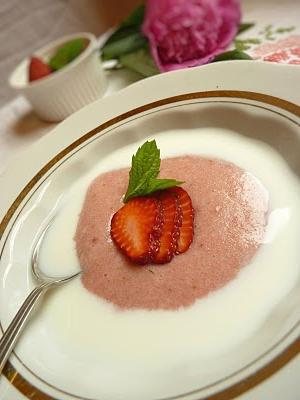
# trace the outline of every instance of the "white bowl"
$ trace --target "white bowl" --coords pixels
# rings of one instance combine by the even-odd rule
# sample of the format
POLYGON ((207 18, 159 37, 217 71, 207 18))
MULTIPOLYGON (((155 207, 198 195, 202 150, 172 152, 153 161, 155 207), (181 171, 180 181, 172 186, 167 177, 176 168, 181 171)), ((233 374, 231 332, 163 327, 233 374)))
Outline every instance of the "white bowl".
MULTIPOLYGON (((117 158, 124 147, 161 134, 170 129, 212 127, 226 128, 248 137, 266 142, 280 153, 295 174, 300 175, 299 151, 300 147, 299 118, 300 91, 295 90, 299 77, 298 67, 248 61, 227 61, 191 69, 172 72, 145 79, 121 91, 91 104, 69 118, 19 156, 18 163, 12 162, 0 179, 0 186, 5 188, 0 195, 0 249, 1 255, 0 278, 0 323, 5 329, 34 283, 29 273, 32 244, 38 230, 53 214, 69 188, 100 162, 105 169, 112 152, 117 158)), ((124 392, 139 385, 148 395, 126 396, 131 399, 154 399, 150 392, 164 390, 165 395, 179 400, 222 399, 230 400, 243 393, 243 399, 299 399, 299 349, 300 327, 299 321, 300 299, 300 281, 295 279, 295 288, 277 304, 264 323, 246 342, 215 359, 208 358, 203 362, 195 357, 192 363, 181 362, 186 355, 173 347, 180 360, 171 367, 169 378, 165 379, 163 364, 170 361, 162 353, 156 358, 159 376, 155 383, 151 374, 146 374, 145 361, 138 378, 136 374, 129 380, 116 370, 112 368, 117 358, 112 358, 102 371, 98 371, 103 360, 96 356, 94 349, 88 355, 87 348, 92 343, 83 341, 84 351, 72 343, 75 337, 70 317, 78 318, 83 327, 81 316, 88 317, 87 308, 80 312, 72 298, 69 302, 49 303, 69 288, 59 289, 51 294, 22 337, 4 373, 10 381, 0 379, 1 400, 22 400, 32 398, 39 400, 44 398, 68 400, 110 398, 126 399, 124 392), (55 314, 51 310, 62 312, 62 324, 70 328, 67 336, 53 324, 55 314), (104 396, 99 392, 110 380, 114 382, 104 396), (113 391, 121 393, 114 397, 113 391)), ((134 344, 128 332, 133 322, 141 323, 136 314, 123 332, 118 330, 109 323, 105 324, 99 316, 91 325, 93 331, 100 326, 101 331, 98 337, 97 352, 102 348, 105 356, 111 355, 102 339, 104 326, 108 339, 119 334, 119 344, 135 352, 145 338, 141 336, 134 344)), ((217 331, 215 337, 232 339, 227 326, 223 330, 217 331)), ((201 153, 202 149, 186 135, 181 139, 201 153)), ((149 353, 157 344, 153 338, 147 342, 149 353)), ((132 373, 132 363, 122 364, 126 373, 132 373)), ((164 334, 163 325, 156 324, 158 334, 164 334)), ((266 300, 261 305, 260 316, 266 311, 266 300)), ((251 159, 242 152, 238 155, 251 163, 251 159)), ((178 331, 174 330, 174 335, 183 343, 178 331)), ((239 299, 238 306, 249 305, 239 299)), ((169 149, 175 148, 176 143, 172 140, 169 149)), ((129 161, 132 154, 126 151, 129 161)), ((90 330, 86 329, 83 333, 89 335, 90 330)), ((249 308, 244 317, 249 318, 249 308)), ((264 292, 265 286, 259 285, 264 292)), ((220 143, 214 144, 220 149, 220 143)), ((162 323, 171 321, 167 318, 162 323)), ((217 346, 213 350, 221 349, 217 346)))
POLYGON ((105 75, 98 55, 96 37, 90 33, 85 33, 81 32, 63 37, 34 52, 35 55, 44 59, 49 59, 60 46, 70 40, 78 38, 83 38, 88 40, 88 45, 82 53, 66 66, 50 75, 35 81, 29 83, 28 76, 28 68, 30 57, 23 60, 14 70, 9 79, 10 86, 26 97, 39 117, 48 121, 60 121, 89 103, 103 96, 107 86, 105 75))

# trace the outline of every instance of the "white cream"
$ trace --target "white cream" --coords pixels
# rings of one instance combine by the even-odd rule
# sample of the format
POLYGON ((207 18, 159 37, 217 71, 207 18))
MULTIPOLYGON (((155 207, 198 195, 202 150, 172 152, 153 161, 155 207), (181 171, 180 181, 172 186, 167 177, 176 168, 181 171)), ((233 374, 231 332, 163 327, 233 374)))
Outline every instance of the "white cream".
MULTIPOLYGON (((209 382, 209 373, 202 368, 208 361, 224 356, 257 332, 277 305, 293 287, 299 277, 300 207, 300 187, 299 182, 280 155, 269 146, 228 131, 211 129, 189 131, 187 140, 186 131, 173 131, 154 136, 163 157, 187 154, 194 154, 227 160, 245 169, 258 178, 270 193, 270 216, 264 243, 251 263, 240 272, 238 277, 221 289, 198 301, 191 307, 174 311, 119 311, 112 305, 89 293, 78 280, 57 291, 48 301, 46 313, 49 324, 49 332, 61 361, 56 367, 58 372, 68 368, 76 376, 85 371, 80 383, 74 383, 76 393, 110 399, 145 399, 165 396, 200 386, 198 373, 203 382, 209 382)), ((99 164, 69 190, 53 223, 41 253, 41 268, 50 275, 65 275, 79 268, 73 238, 86 190, 92 179, 102 172, 129 165, 131 156, 142 142, 127 146, 101 160, 99 164)))

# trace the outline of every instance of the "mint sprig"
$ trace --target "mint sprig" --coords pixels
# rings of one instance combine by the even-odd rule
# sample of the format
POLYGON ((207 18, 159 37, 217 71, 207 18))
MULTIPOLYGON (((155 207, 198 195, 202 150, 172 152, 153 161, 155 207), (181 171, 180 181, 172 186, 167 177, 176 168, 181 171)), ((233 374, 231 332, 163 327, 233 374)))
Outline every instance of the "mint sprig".
POLYGON ((75 59, 85 48, 86 43, 84 38, 79 38, 67 42, 56 50, 55 54, 51 57, 49 61, 49 65, 54 72, 64 67, 69 63, 75 59))
POLYGON ((156 179, 160 171, 160 151, 157 147, 155 140, 145 142, 137 151, 135 155, 133 155, 131 169, 129 173, 129 185, 123 201, 125 203, 132 198, 137 196, 148 195, 156 191, 165 189, 179 185, 183 183, 182 181, 178 181, 174 179, 156 179))

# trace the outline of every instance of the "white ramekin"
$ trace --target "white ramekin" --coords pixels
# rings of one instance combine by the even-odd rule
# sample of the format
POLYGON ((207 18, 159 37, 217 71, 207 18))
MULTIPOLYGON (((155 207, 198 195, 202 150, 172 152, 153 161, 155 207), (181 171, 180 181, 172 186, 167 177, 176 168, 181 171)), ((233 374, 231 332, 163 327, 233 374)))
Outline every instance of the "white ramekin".
POLYGON ((60 70, 39 80, 28 82, 28 68, 30 57, 23 60, 14 70, 9 79, 10 86, 26 97, 39 117, 48 121, 60 121, 87 104, 103 96, 107 87, 106 79, 98 53, 96 37, 90 33, 82 32, 63 37, 34 52, 35 55, 44 59, 49 59, 54 53, 58 47, 70 40, 78 38, 84 38, 88 40, 88 44, 86 48, 80 55, 67 65, 60 70))

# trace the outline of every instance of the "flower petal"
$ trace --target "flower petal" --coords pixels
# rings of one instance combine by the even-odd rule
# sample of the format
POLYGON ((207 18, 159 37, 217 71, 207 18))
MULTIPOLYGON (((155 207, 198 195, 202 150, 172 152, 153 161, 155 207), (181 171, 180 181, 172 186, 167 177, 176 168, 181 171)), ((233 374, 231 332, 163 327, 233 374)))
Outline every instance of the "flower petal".
POLYGON ((160 71, 167 71, 183 68, 196 66, 210 62, 216 55, 222 52, 230 44, 237 32, 238 26, 240 19, 240 5, 238 0, 148 0, 146 6, 146 13, 142 29, 144 34, 149 40, 152 57, 155 61, 160 71))

